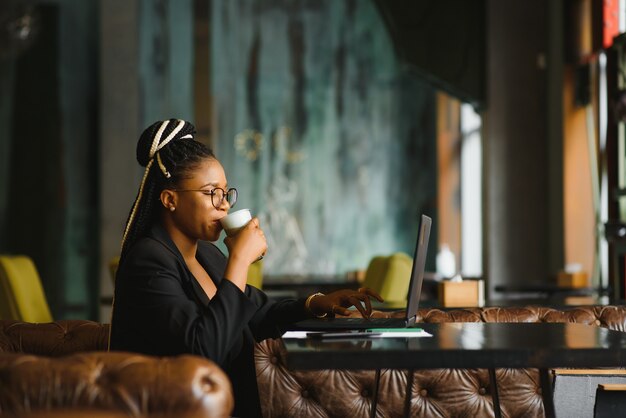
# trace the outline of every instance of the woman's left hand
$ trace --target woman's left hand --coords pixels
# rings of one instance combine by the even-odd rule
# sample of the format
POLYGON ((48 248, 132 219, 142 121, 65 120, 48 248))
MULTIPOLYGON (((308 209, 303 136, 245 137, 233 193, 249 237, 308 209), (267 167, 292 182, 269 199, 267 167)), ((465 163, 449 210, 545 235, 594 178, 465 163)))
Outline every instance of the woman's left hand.
POLYGON ((314 315, 319 316, 326 314, 350 315, 349 307, 355 306, 364 318, 369 318, 372 311, 370 297, 376 298, 379 302, 383 302, 382 297, 372 290, 368 288, 359 288, 358 291, 347 289, 335 291, 327 295, 314 296, 310 301, 309 308, 314 315), (366 307, 363 307, 363 301, 366 307))

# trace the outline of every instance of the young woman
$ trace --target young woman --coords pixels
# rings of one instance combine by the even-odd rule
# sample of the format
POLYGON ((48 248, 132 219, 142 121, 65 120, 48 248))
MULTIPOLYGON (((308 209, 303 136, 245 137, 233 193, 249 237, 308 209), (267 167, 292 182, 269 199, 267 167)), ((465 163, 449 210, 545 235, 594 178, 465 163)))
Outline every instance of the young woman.
POLYGON ((235 236, 225 238, 228 257, 210 242, 218 240, 222 229, 219 221, 237 201, 237 190, 229 187, 222 166, 209 149, 193 138, 194 126, 184 121, 172 119, 154 123, 142 133, 137 146, 137 160, 146 169, 137 197, 132 207, 123 236, 121 258, 116 277, 110 344, 111 349, 158 355, 194 354, 207 357, 219 364, 231 379, 235 398, 235 417, 261 417, 254 361, 254 342, 269 338, 278 338, 290 323, 312 316, 345 315, 353 304, 365 317, 371 313, 370 297, 381 298, 369 289, 343 290, 326 295, 317 293, 305 299, 271 302, 263 292, 246 284, 248 267, 267 251, 266 240, 256 217, 235 236))

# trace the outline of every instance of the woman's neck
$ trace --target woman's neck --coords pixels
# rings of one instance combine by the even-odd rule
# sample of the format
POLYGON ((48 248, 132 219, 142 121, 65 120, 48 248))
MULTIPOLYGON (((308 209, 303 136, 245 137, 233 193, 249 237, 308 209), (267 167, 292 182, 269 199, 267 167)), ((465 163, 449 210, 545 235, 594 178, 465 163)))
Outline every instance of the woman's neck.
POLYGON ((187 236, 177 228, 170 222, 164 221, 162 224, 164 228, 168 233, 170 237, 185 260, 194 260, 196 256, 198 244, 198 239, 192 239, 187 236))

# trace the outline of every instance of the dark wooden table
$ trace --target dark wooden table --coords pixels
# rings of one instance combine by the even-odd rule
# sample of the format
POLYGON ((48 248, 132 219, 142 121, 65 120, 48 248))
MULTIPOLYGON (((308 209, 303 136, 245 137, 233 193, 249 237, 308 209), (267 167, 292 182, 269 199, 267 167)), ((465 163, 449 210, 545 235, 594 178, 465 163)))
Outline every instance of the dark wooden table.
MULTIPOLYGON (((492 395, 496 416, 500 416, 499 398, 495 376, 495 368, 539 368, 544 406, 547 417, 555 417, 552 386, 549 369, 563 367, 579 368, 624 366, 626 362, 626 333, 588 325, 571 323, 441 323, 441 324, 416 324, 434 337, 334 340, 284 339, 287 367, 296 369, 409 369, 405 403, 405 416, 409 412, 413 370, 418 369, 445 368, 487 368, 490 372, 492 395)), ((375 413, 375 401, 371 409, 375 413)))

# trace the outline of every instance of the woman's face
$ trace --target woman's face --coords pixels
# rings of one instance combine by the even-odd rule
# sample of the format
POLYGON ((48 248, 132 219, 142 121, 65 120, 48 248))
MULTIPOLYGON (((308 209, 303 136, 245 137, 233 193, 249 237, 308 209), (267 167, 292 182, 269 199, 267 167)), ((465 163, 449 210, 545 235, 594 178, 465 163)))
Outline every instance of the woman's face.
MULTIPOLYGON (((231 206, 224 198, 217 209, 213 204, 210 192, 217 188, 228 190, 224 169, 216 159, 207 159, 189 173, 189 177, 178 182, 177 189, 191 191, 176 191, 176 198, 175 211, 171 213, 175 225, 183 234, 192 239, 214 241, 218 240, 222 228, 219 220, 226 215, 231 206)), ((214 202, 219 203, 216 196, 214 202)))

